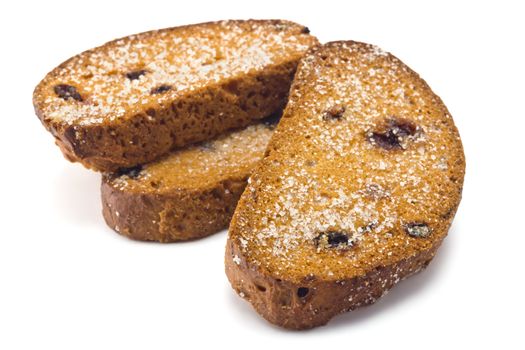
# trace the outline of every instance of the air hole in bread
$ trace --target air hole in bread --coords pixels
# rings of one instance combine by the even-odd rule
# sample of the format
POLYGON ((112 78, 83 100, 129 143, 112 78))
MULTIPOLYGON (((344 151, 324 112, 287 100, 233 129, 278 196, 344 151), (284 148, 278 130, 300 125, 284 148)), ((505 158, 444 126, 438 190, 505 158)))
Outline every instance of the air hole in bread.
POLYGON ((258 288, 256 289, 262 292, 265 292, 266 291, 266 287, 256 284, 255 283, 255 287, 258 288))
POLYGON ((239 89, 239 85, 237 81, 233 80, 228 83, 224 85, 224 90, 232 94, 237 95, 240 93, 239 89))
POLYGON ((157 189, 161 186, 160 185, 159 182, 155 181, 152 181, 149 183, 152 188, 157 189))
POLYGON ((146 110, 146 114, 151 117, 155 117, 156 115, 156 110, 154 108, 150 108, 146 110))
POLYGON ((297 295, 299 298, 303 298, 307 296, 309 292, 309 288, 305 287, 299 287, 297 290, 297 295))

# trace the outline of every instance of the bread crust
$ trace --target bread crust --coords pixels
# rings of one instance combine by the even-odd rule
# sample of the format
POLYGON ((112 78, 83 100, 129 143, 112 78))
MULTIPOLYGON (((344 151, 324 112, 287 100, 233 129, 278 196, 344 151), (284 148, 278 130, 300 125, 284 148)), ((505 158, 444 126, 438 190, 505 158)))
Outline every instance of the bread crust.
POLYGON ((446 236, 460 202, 466 161, 458 132, 446 107, 419 76, 395 57, 369 44, 347 41, 329 43, 311 49, 301 61, 290 91, 290 98, 280 123, 270 141, 265 157, 254 171, 236 209, 230 226, 225 255, 225 272, 234 290, 271 323, 290 329, 306 329, 324 325, 334 316, 374 302, 401 280, 428 266, 446 236))
POLYGON ((262 158, 268 141, 272 134, 275 120, 271 119, 244 129, 235 131, 203 144, 176 151, 158 161, 120 173, 107 173, 103 175, 101 188, 103 215, 108 225, 117 232, 132 239, 145 241, 174 242, 201 238, 227 228, 238 200, 244 189, 251 171, 262 158))
MULTIPOLYGON (((143 33, 115 40, 95 49, 89 50, 66 61, 49 73, 35 89, 33 96, 35 112, 47 130, 51 132, 67 160, 81 163, 88 168, 104 172, 110 172, 155 160, 172 150, 191 144, 211 139, 229 130, 246 126, 283 108, 286 102, 287 94, 298 62, 306 48, 317 43, 315 37, 308 35, 306 27, 288 21, 271 20, 212 22, 165 29, 143 33), (102 64, 92 58, 104 55, 126 45, 154 45, 167 35, 175 39, 198 35, 205 37, 221 30, 241 38, 257 28, 282 35, 284 41, 282 57, 265 65, 246 63, 247 67, 230 76, 223 74, 218 80, 187 87, 172 93, 178 87, 170 85, 171 90, 150 96, 154 92, 148 92, 144 98, 139 96, 136 103, 122 109, 122 115, 116 117, 117 108, 111 104, 93 100, 88 96, 94 92, 82 92, 78 94, 79 102, 66 93, 67 106, 52 90, 59 84, 71 82, 77 89, 84 89, 83 84, 93 78, 88 68, 83 66, 88 60, 94 66, 111 62, 114 66, 106 74, 107 85, 120 84, 125 88, 130 82, 124 77, 132 67, 106 57, 102 64), (88 110, 89 118, 80 116, 81 112, 74 110, 68 118, 70 109, 78 107, 79 111, 88 110), (293 48, 286 52, 288 44, 293 48), (97 114, 97 110, 105 111, 97 114)), ((148 57, 141 60, 140 67, 146 67, 156 58, 148 57)), ((105 99, 115 100, 109 92, 105 99)), ((167 79, 172 79, 176 83, 177 79, 167 75, 167 79)), ((221 48, 215 48, 219 56, 221 48)), ((218 62, 223 58, 213 58, 218 62)), ((174 68, 183 69, 174 64, 174 68)))
POLYGON ((296 283, 273 277, 245 260, 239 246, 228 240, 226 248, 226 257, 225 262, 226 274, 233 288, 241 297, 250 302, 254 309, 269 322, 284 328, 296 330, 303 330, 325 325, 335 316, 355 309, 359 307, 373 304, 398 282, 422 270, 430 263, 441 243, 441 240, 427 250, 393 264, 378 267, 361 276, 333 281, 329 281, 311 277, 305 277, 303 283, 296 283), (299 291, 303 288, 308 288, 308 298, 300 297, 299 291))
POLYGON ((176 190, 161 195, 152 193, 135 193, 118 189, 111 185, 105 177, 101 186, 102 204, 102 212, 107 225, 120 234, 135 240, 146 241, 156 241, 164 243, 190 240, 205 237, 228 227, 232 215, 239 198, 246 185, 248 174, 243 177, 233 176, 217 183, 212 187, 190 190, 186 189, 176 190))

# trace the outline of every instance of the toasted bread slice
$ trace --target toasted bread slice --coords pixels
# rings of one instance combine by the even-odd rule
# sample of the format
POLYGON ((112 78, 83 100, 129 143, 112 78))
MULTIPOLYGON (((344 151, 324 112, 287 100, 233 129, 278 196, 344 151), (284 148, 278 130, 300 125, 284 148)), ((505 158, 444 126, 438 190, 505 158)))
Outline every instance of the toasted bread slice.
POLYGON ((102 178, 102 193, 103 215, 108 225, 117 232, 136 240, 171 242, 200 238, 227 228, 238 200, 254 167, 262 158, 273 129, 271 119, 266 121, 223 136, 215 140, 174 152, 158 161, 113 174, 104 174, 102 178))
POLYGON ((269 143, 267 155, 254 171, 236 209, 230 226, 225 259, 227 275, 234 289, 270 322, 286 328, 303 329, 323 325, 336 315, 374 302, 398 282, 422 269, 430 262, 448 231, 460 201, 465 163, 460 137, 447 108, 419 76, 395 57, 371 45, 349 41, 332 42, 309 51, 299 65, 283 117, 269 143))
POLYGON ((136 166, 156 159, 173 149, 213 138, 228 130, 249 125, 253 120, 268 116, 284 107, 291 82, 299 60, 307 49, 318 42, 305 27, 288 21, 276 20, 249 20, 206 23, 152 31, 119 39, 80 54, 66 61, 49 73, 34 90, 33 100, 36 113, 44 125, 54 136, 65 156, 72 161, 77 161, 94 170, 109 171, 136 166))

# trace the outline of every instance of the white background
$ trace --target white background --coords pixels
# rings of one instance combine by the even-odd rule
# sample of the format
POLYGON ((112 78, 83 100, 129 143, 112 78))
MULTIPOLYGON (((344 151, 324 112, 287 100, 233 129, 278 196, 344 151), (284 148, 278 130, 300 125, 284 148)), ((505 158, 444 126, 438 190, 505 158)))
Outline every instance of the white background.
POLYGON ((311 348, 359 348, 446 349, 450 347, 523 348, 525 249, 523 166, 525 146, 525 12, 517 2, 428 2, 322 1, 287 3, 283 0, 230 3, 223 1, 171 1, 164 3, 153 1, 69 1, 61 2, 41 1, 30 3, 3 0, 0 11, 1 40, 0 69, 1 128, 0 315, 0 349, 185 349, 203 345, 220 348, 272 348, 288 346, 303 350, 311 348), (164 245, 133 242, 112 232, 103 222, 99 195, 99 175, 65 160, 32 111, 32 89, 48 71, 70 56, 117 37, 147 30, 204 21, 230 18, 285 18, 307 25, 321 41, 351 39, 374 43, 393 53, 422 75, 446 103, 456 121, 464 143, 467 165, 463 200, 450 233, 435 260, 426 271, 400 284, 377 304, 336 318, 328 326, 305 332, 284 331, 268 324, 231 290, 223 271, 224 232, 196 242, 164 245))

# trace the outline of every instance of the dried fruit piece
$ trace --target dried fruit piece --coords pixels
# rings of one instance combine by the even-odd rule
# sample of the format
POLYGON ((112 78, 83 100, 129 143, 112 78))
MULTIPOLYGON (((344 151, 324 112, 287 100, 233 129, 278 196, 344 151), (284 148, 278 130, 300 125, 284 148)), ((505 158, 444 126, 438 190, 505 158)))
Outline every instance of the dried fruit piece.
POLYGON ((406 148, 406 141, 410 136, 414 136, 416 134, 417 128, 411 121, 394 117, 392 117, 387 119, 382 131, 372 131, 367 134, 369 142, 382 148, 387 150, 400 149, 406 148))
POLYGON ((172 87, 169 85, 163 84, 151 90, 151 94, 158 94, 166 92, 170 90, 171 90, 172 87))
POLYGON ((430 228, 426 223, 422 222, 413 222, 405 225, 405 230, 407 234, 413 237, 420 238, 424 238, 428 237, 431 233, 431 229, 430 228))
POLYGON ((335 105, 326 110, 323 116, 323 120, 338 120, 342 118, 345 111, 345 107, 341 105, 335 105))
POLYGON ((320 234, 313 239, 318 249, 323 248, 347 248, 352 246, 353 244, 352 240, 350 240, 347 234, 341 232, 335 231, 327 231, 320 234))
POLYGON ((143 75, 145 75, 147 71, 143 69, 139 70, 133 71, 126 73, 126 77, 130 80, 134 80, 138 79, 143 75))
POLYGON ((75 87, 67 84, 59 84, 54 87, 54 91, 58 97, 59 97, 65 100, 73 99, 77 101, 82 102, 83 100, 82 96, 80 95, 75 87))

